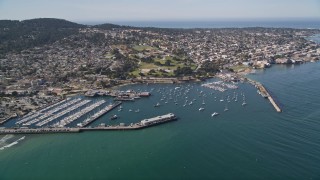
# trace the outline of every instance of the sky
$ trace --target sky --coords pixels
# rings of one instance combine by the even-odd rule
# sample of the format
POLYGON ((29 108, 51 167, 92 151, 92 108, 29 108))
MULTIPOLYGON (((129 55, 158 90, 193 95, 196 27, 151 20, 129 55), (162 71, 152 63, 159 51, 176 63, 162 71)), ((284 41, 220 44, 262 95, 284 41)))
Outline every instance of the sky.
POLYGON ((36 18, 59 18, 77 22, 94 21, 103 21, 107 22, 124 21, 187 21, 226 20, 231 19, 235 20, 246 19, 282 19, 309 18, 320 19, 320 0, 0 0, 0 19, 22 20, 36 18))

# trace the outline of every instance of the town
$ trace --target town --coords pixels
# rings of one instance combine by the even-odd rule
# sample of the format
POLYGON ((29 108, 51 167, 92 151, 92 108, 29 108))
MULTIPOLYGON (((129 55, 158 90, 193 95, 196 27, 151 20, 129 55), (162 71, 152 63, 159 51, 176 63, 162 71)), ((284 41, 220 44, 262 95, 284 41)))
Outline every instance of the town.
POLYGON ((136 82, 179 82, 185 80, 200 80, 204 78, 213 77, 218 73, 245 73, 257 68, 267 68, 275 64, 297 64, 319 60, 320 54, 320 46, 306 38, 320 32, 316 29, 263 28, 183 29, 144 28, 122 26, 106 27, 102 25, 98 26, 85 26, 77 29, 77 32, 54 42, 18 51, 10 51, 3 54, 0 60, 0 96, 1 100, 0 111, 0 122, 12 117, 21 116, 59 101, 71 94, 84 93, 91 90, 106 89, 119 85, 136 82))

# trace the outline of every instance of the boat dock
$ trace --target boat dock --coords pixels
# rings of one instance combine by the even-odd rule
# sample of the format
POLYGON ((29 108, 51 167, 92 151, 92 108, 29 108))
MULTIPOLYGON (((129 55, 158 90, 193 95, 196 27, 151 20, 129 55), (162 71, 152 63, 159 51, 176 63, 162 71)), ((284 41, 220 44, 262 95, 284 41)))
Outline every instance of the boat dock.
POLYGON ((268 99, 273 106, 277 112, 282 112, 281 108, 279 106, 274 100, 273 98, 264 86, 260 83, 250 79, 247 79, 249 83, 253 85, 258 89, 258 93, 263 97, 268 99))
POLYGON ((89 112, 98 107, 106 102, 105 100, 102 100, 98 101, 85 108, 78 112, 70 116, 68 116, 64 118, 58 122, 51 126, 54 127, 64 127, 69 124, 78 119, 89 112))
POLYGON ((102 109, 92 116, 88 118, 81 123, 78 124, 78 127, 85 127, 87 126, 103 115, 120 105, 123 103, 120 101, 118 101, 113 104, 109 105, 102 109))
POLYGON ((77 133, 87 131, 100 131, 121 130, 136 130, 145 128, 176 120, 177 120, 177 117, 172 113, 171 113, 151 118, 142 120, 140 122, 128 125, 124 125, 123 123, 120 123, 120 125, 110 126, 87 127, 75 128, 65 128, 67 127, 59 128, 32 128, 34 129, 28 128, 4 128, 0 129, 0 135, 3 134, 41 134, 62 133, 77 133))

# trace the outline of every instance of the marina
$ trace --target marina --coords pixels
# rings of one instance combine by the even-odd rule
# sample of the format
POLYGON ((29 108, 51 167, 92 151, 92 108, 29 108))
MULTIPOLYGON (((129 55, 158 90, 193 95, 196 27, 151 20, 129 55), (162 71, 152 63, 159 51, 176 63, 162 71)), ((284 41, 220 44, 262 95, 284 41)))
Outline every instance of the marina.
MULTIPOLYGON (((61 117, 70 112, 87 104, 92 101, 90 100, 84 100, 75 105, 67 108, 67 109, 64 110, 46 119, 45 120, 38 123, 35 125, 39 127, 49 123, 50 122, 55 120, 60 117, 61 117)), ((30 123, 29 123, 26 125, 30 125, 30 123)))
POLYGON ((217 91, 224 92, 229 89, 238 89, 238 86, 234 84, 230 84, 223 81, 217 81, 215 82, 214 82, 202 84, 203 87, 206 87, 217 91))
POLYGON ((55 124, 51 126, 53 127, 64 127, 68 124, 69 124, 84 115, 96 108, 105 103, 107 101, 102 100, 100 101, 99 101, 85 108, 80 111, 79 111, 71 116, 66 117, 55 124))
MULTIPOLYGON (((19 125, 20 124, 30 125, 37 122, 49 117, 50 116, 54 114, 54 113, 59 111, 78 102, 82 99, 81 98, 77 98, 72 100, 66 103, 56 107, 55 108, 50 110, 46 112, 44 111, 48 109, 46 107, 45 110, 41 110, 33 115, 25 117, 21 119, 17 122, 15 123, 19 125), (24 123, 27 122, 29 123, 24 123), (43 113, 44 112, 46 113, 43 113), (41 117, 38 117, 39 116, 41 117)), ((59 102, 58 104, 60 104, 59 102)))
POLYGON ((97 119, 113 109, 122 104, 122 102, 120 101, 118 101, 113 104, 107 106, 103 108, 99 111, 90 117, 86 119, 81 123, 77 124, 78 127, 85 127, 92 123, 93 122, 97 119))

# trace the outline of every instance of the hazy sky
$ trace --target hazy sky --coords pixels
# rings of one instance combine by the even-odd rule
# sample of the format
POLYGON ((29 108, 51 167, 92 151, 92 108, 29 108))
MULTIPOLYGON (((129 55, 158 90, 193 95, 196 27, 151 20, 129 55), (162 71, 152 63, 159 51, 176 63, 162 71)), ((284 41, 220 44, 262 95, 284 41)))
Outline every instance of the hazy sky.
POLYGON ((0 0, 0 19, 16 19, 20 20, 44 17, 60 18, 75 21, 132 21, 151 20, 155 21, 160 20, 203 20, 234 19, 285 18, 316 18, 320 19, 320 0, 0 0))

